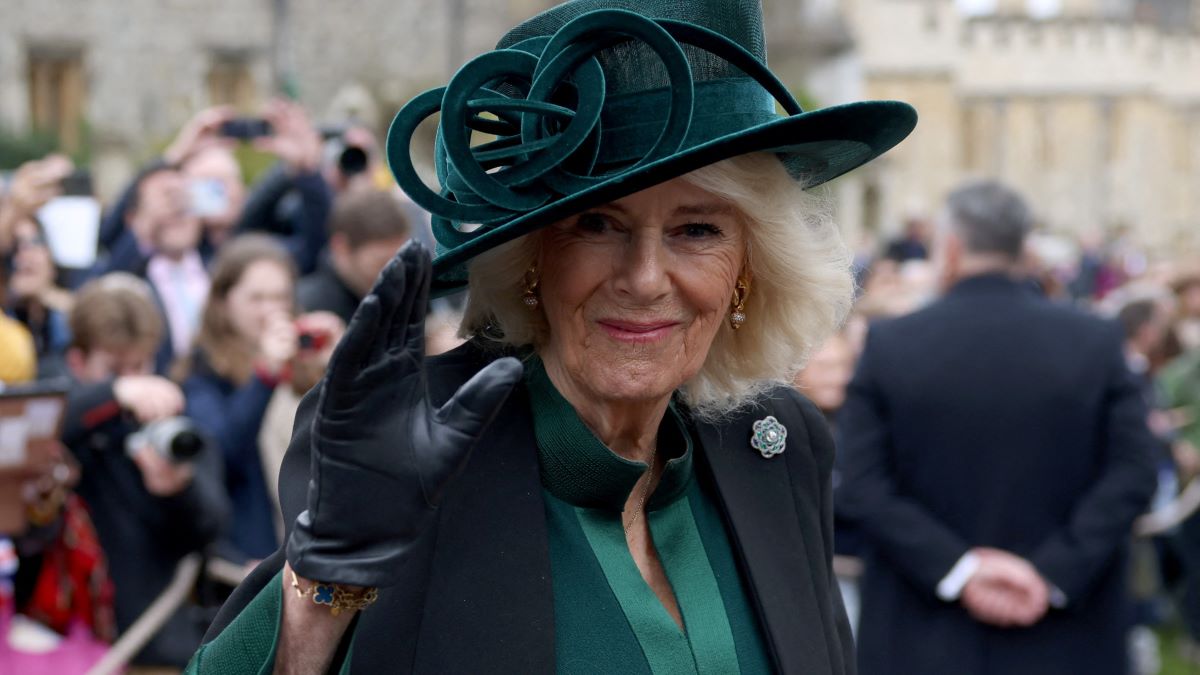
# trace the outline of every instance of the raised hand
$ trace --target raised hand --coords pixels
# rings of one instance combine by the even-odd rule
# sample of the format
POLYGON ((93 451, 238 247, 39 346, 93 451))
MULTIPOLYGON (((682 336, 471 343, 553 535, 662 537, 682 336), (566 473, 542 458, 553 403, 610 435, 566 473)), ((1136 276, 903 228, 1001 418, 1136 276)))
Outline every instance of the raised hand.
POLYGON ((1000 627, 1020 627, 1031 626, 1040 621, 1049 608, 1049 586, 1032 565, 1022 558, 1002 550, 990 548, 979 548, 974 550, 980 560, 980 567, 964 587, 961 598, 962 603, 976 620, 1000 627))
POLYGON ((139 424, 146 424, 180 414, 184 410, 185 399, 181 389, 177 384, 165 378, 153 375, 131 375, 117 378, 113 384, 114 398, 121 407, 131 412, 139 424))
POLYGON ((384 269, 371 293, 363 300, 332 357, 321 390, 312 430, 312 461, 307 507, 297 518, 286 548, 288 562, 297 573, 309 579, 363 586, 388 586, 396 581, 407 554, 432 523, 445 486, 465 464, 469 454, 523 373, 516 358, 499 359, 480 371, 440 408, 428 400, 424 363, 424 325, 431 274, 430 255, 415 240, 406 245, 384 269))
POLYGON ((269 135, 254 140, 255 149, 277 155, 292 172, 302 172, 315 171, 319 166, 322 148, 320 135, 309 119, 307 114, 299 104, 279 99, 269 103, 263 115, 270 122, 273 132, 269 135))
POLYGON ((236 116, 234 110, 226 105, 202 110, 190 119, 181 129, 177 136, 164 151, 163 158, 169 164, 177 166, 209 148, 217 147, 231 149, 236 146, 236 141, 222 136, 220 130, 222 124, 236 116))

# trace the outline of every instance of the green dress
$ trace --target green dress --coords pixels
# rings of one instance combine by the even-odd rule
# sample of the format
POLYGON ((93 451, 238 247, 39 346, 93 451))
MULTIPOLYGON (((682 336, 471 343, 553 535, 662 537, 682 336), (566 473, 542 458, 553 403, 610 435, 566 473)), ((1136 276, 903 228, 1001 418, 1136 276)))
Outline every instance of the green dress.
MULTIPOLYGON (((554 602, 555 655, 558 673, 577 675, 597 673, 696 675, 771 672, 769 652, 709 477, 700 468, 689 430, 676 406, 671 404, 659 430, 658 451, 668 459, 663 475, 644 512, 659 557, 676 598, 685 627, 681 630, 640 575, 625 542, 622 508, 635 483, 646 470, 646 465, 620 458, 601 443, 556 390, 536 357, 527 362, 526 381, 531 401, 547 521, 554 602)), ((278 634, 282 580, 278 574, 219 636, 199 650, 188 667, 188 673, 271 673, 278 634)), ((353 645, 340 671, 348 672, 353 658, 353 645)))

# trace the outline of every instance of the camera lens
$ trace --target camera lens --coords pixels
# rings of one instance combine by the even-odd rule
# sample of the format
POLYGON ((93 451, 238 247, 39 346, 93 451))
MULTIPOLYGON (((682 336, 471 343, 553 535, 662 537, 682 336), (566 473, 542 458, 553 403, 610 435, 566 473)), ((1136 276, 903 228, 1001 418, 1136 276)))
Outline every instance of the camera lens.
POLYGON ((170 440, 168 452, 171 459, 177 462, 181 462, 190 460, 195 457, 203 450, 204 444, 203 438, 196 431, 186 430, 177 432, 174 437, 170 440))
POLYGON ((364 172, 367 168, 368 162, 368 158, 366 153, 362 148, 354 146, 348 146, 342 152, 338 159, 338 166, 342 174, 347 176, 354 175, 364 172))

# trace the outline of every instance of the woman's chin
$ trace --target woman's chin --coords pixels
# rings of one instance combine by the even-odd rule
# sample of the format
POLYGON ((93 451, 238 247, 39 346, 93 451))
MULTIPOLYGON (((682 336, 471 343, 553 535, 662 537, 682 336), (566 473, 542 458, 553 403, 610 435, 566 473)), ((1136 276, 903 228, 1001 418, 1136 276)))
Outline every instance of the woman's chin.
POLYGON ((668 368, 664 368, 662 362, 638 363, 615 363, 601 359, 588 377, 587 387, 600 399, 615 402, 631 403, 656 402, 669 397, 683 382, 678 379, 678 374, 668 368))

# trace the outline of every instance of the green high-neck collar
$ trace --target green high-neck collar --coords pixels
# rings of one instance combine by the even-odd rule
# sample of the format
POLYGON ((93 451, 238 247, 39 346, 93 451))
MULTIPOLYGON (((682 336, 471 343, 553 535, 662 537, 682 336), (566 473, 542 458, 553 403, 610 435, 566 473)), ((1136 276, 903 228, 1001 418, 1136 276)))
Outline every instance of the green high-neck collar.
MULTIPOLYGON (((535 356, 526 361, 525 378, 531 400, 535 435, 538 446, 541 481, 545 488, 556 497, 576 506, 621 511, 634 485, 647 469, 647 464, 622 458, 604 445, 584 423, 570 403, 560 394, 550 379, 540 359, 535 356)), ((645 507, 648 512, 672 504, 683 496, 692 476, 693 456, 691 438, 681 415, 672 401, 660 425, 657 442, 659 454, 669 458, 657 487, 645 507)))

